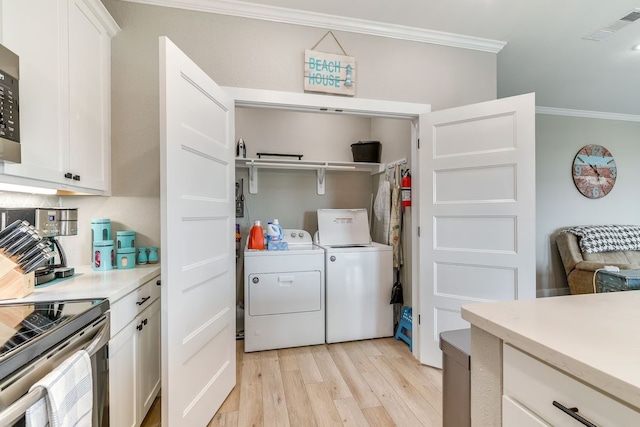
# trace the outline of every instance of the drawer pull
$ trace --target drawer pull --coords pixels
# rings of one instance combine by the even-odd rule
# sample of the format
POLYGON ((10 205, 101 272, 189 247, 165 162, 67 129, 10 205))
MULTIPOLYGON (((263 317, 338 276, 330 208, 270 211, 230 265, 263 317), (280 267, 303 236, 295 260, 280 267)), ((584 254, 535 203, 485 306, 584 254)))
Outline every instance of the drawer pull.
POLYGON ((159 278, 156 282, 157 287, 158 286, 161 286, 161 281, 159 278))
POLYGON ((136 329, 139 331, 141 331, 143 328, 143 323, 139 323, 141 324, 137 325, 136 329))
POLYGON ((588 427, 598 427, 578 414, 578 408, 568 408, 556 401, 553 401, 553 406, 554 406, 570 416, 584 425, 588 427))
POLYGON ((136 304, 140 306, 144 304, 144 303, 152 297, 148 296, 146 297, 145 297, 140 301, 136 302, 136 304))

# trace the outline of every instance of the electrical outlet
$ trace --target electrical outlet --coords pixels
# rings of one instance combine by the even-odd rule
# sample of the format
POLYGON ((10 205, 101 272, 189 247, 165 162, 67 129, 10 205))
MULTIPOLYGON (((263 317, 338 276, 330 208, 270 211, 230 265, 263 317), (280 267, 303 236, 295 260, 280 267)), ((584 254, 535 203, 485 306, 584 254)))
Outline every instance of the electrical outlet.
POLYGON ((236 218, 240 218, 244 217, 244 200, 239 199, 241 200, 236 200, 236 218))

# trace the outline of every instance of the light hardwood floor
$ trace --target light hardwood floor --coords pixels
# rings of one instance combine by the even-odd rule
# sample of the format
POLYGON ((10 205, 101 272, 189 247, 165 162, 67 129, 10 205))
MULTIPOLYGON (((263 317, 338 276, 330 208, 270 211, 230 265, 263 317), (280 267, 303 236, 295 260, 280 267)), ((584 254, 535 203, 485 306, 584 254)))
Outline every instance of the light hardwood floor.
MULTIPOLYGON (((442 426, 442 374, 440 370, 424 366, 414 359, 405 343, 391 338, 380 339, 249 353, 243 353, 243 341, 237 341, 237 385, 207 427, 314 426, 442 426)), ((155 427, 160 425, 160 404, 157 400, 141 427, 155 427)))

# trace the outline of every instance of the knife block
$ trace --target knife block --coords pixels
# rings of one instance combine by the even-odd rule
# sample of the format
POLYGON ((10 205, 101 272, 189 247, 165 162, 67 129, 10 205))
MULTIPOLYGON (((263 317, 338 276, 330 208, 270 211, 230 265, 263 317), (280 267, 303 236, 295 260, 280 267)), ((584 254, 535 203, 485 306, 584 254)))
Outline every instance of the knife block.
POLYGON ((18 264, 12 259, 0 254, 0 300, 19 298, 29 295, 33 292, 35 283, 35 273, 32 272, 25 274, 21 271, 18 264))

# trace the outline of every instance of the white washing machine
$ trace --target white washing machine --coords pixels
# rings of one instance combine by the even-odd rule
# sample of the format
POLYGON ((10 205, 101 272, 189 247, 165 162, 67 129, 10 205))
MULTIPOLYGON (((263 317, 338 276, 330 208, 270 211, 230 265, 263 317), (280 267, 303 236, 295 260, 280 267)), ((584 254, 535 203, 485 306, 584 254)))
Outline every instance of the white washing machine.
POLYGON ((319 209, 318 214, 318 232, 316 236, 316 242, 325 252, 326 324, 326 342, 331 343, 393 336, 393 307, 390 303, 393 280, 393 269, 392 246, 371 242, 366 209, 319 209))
POLYGON ((245 247, 244 255, 245 329, 244 345, 247 352, 320 344, 325 343, 325 323, 324 250, 313 245, 310 234, 306 230, 284 229, 284 237, 288 244, 288 250, 279 251, 257 250, 250 250, 245 247))

